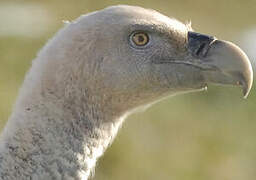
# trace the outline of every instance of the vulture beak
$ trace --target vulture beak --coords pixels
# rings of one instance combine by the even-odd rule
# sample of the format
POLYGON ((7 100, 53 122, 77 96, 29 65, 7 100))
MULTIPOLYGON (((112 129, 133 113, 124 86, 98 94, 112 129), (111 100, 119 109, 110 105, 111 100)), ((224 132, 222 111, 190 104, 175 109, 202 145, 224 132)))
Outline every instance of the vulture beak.
POLYGON ((203 76, 205 79, 206 83, 209 83, 225 85, 235 85, 242 86, 244 98, 248 96, 252 85, 253 79, 253 73, 251 64, 246 54, 237 46, 231 42, 218 40, 214 37, 201 34, 193 32, 188 32, 188 49, 191 55, 196 59, 193 63, 202 69, 203 76))

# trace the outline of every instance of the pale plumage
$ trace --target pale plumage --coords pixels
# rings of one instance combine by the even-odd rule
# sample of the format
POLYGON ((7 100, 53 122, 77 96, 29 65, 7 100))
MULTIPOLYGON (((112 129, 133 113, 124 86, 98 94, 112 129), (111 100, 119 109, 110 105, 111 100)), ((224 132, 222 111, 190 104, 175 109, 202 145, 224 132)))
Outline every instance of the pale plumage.
POLYGON ((110 145, 125 117, 135 109, 152 103, 168 96, 180 93, 202 90, 206 87, 207 83, 234 84, 240 83, 243 87, 245 96, 249 92, 252 82, 252 73, 250 64, 247 58, 238 47, 230 43, 218 40, 214 38, 191 32, 191 28, 174 19, 169 18, 155 11, 132 6, 116 6, 82 16, 75 21, 67 24, 39 53, 26 77, 13 112, 1 136, 0 151, 0 179, 5 180, 24 179, 87 179, 95 165, 97 158, 101 156, 106 148, 110 145), (140 37, 137 33, 143 33, 140 37))

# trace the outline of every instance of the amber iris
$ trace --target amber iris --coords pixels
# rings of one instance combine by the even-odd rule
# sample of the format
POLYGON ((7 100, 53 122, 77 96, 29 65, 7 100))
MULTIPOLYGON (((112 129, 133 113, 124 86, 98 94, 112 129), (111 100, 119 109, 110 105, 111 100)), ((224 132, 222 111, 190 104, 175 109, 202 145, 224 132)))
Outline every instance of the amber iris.
POLYGON ((149 38, 147 34, 143 32, 139 32, 134 34, 133 33, 132 40, 133 41, 135 45, 140 46, 144 46, 149 42, 149 38))

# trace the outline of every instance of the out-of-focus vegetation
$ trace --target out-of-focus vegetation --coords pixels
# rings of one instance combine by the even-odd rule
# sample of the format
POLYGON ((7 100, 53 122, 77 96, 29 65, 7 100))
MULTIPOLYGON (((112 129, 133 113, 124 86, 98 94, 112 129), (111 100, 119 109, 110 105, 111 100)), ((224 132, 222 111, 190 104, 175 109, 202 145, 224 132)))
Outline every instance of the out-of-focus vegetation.
MULTIPOLYGON (((228 87, 214 87, 210 86, 206 92, 183 95, 171 98, 155 105, 144 113, 136 114, 127 119, 113 144, 99 161, 96 169, 95 180, 128 180, 135 179, 164 180, 168 179, 175 180, 252 180, 256 178, 256 98, 255 87, 247 100, 242 99, 241 89, 228 87)), ((38 51, 57 30, 63 26, 62 20, 72 20, 82 14, 116 4, 124 4, 137 5, 158 10, 166 15, 175 17, 183 22, 191 20, 193 28, 200 32, 214 35, 220 38, 239 43, 241 33, 256 26, 256 1, 250 0, 215 0, 211 1, 197 0, 174 0, 170 1, 162 0, 155 1, 151 0, 136 0, 123 1, 111 0, 107 1, 79 0, 66 1, 62 0, 0 0, 0 7, 0 129, 3 127, 9 116, 20 86, 33 58, 35 58, 38 51)))

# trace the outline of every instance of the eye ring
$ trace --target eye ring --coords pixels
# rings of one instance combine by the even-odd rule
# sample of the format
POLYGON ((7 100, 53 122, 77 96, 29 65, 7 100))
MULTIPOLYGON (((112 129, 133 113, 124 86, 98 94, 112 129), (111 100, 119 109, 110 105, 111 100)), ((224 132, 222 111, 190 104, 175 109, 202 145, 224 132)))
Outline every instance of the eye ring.
POLYGON ((135 47, 144 47, 148 44, 150 39, 148 33, 144 32, 140 32, 142 31, 138 32, 135 32, 131 34, 130 39, 130 40, 135 47))

